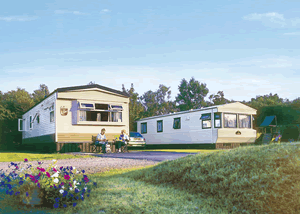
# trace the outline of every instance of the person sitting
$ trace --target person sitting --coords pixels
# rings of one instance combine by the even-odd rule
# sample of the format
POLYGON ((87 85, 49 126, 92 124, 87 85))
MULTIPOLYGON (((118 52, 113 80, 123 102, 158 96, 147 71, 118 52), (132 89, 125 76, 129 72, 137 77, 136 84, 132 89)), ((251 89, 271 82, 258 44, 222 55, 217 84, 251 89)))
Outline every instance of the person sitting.
POLYGON ((118 152, 121 152, 121 147, 126 145, 129 140, 129 138, 127 134, 126 135, 126 130, 122 129, 124 130, 121 130, 121 134, 119 138, 119 141, 116 142, 116 147, 118 148, 116 148, 118 152))
POLYGON ((96 138, 95 145, 103 144, 102 145, 102 152, 105 153, 106 151, 106 140, 105 131, 106 131, 104 127, 101 131, 102 132, 98 134, 96 138))

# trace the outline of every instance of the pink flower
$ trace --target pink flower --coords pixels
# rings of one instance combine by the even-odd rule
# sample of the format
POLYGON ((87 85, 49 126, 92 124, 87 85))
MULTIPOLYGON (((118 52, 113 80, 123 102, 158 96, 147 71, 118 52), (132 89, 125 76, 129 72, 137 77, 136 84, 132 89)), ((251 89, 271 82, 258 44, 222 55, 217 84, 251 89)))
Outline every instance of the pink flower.
POLYGON ((25 157, 24 162, 28 162, 28 159, 26 158, 25 157))
POLYGON ((39 172, 38 176, 41 176, 41 173, 39 172))
POLYGON ((16 169, 19 169, 18 165, 17 167, 16 165, 16 169))
POLYGON ((37 181, 39 180, 35 180, 35 183, 39 182, 37 181))
POLYGON ((46 172, 47 177, 51 178, 50 177, 50 173, 48 172, 46 172))
POLYGON ((40 168, 38 169, 42 172, 45 172, 45 169, 44 168, 40 168))
POLYGON ((34 180, 34 176, 32 175, 30 175, 28 176, 32 179, 33 178, 34 180))
POLYGON ((54 168, 53 167, 53 171, 57 172, 58 171, 54 168))
POLYGON ((54 187, 52 186, 51 184, 50 188, 54 187))
POLYGON ((64 177, 67 181, 68 179, 69 181, 70 177, 69 175, 65 175, 64 177))
POLYGON ((64 185, 64 182, 62 182, 61 185, 64 185))

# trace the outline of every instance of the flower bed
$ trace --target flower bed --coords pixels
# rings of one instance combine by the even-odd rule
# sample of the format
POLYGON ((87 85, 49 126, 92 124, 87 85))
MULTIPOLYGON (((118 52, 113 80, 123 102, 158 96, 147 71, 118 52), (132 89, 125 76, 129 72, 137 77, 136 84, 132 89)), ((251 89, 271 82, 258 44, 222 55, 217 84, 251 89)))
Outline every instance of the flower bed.
POLYGON ((56 160, 46 169, 42 167, 43 162, 37 162, 38 166, 35 168, 29 163, 27 159, 24 159, 24 166, 22 166, 12 162, 9 165, 10 170, 6 174, 1 168, 0 173, 0 188, 4 186, 6 194, 12 196, 12 199, 22 205, 36 206, 58 208, 63 207, 65 208, 69 206, 76 206, 79 201, 84 201, 85 198, 90 196, 90 193, 93 187, 97 185, 94 181, 92 185, 84 170, 80 172, 72 166, 64 167, 62 166, 58 168, 56 164, 56 160))

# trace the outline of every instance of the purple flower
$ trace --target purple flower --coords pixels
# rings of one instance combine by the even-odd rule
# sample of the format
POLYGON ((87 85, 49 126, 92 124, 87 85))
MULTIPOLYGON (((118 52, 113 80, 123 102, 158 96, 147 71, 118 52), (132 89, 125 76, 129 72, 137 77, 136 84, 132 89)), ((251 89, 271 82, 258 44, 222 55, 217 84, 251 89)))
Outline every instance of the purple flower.
POLYGON ((88 192, 89 193, 92 191, 89 189, 88 192))
POLYGON ((7 187, 10 189, 13 187, 9 184, 7 184, 7 187))
POLYGON ((8 194, 13 195, 14 191, 12 191, 8 194))
POLYGON ((65 204, 63 204, 64 208, 66 208, 68 206, 65 204))
POLYGON ((38 188, 40 188, 40 183, 37 184, 38 188))
POLYGON ((70 197, 74 197, 74 195, 72 194, 70 194, 70 197))
POLYGON ((59 206, 58 202, 57 204, 56 202, 53 206, 55 207, 53 208, 58 208, 59 206))
POLYGON ((73 203, 73 207, 75 207, 77 204, 78 203, 73 203))
POLYGON ((78 193, 79 191, 76 187, 75 189, 75 193, 78 193))
POLYGON ((42 162, 38 162, 39 166, 41 163, 42 162))
POLYGON ((61 171, 63 168, 63 166, 61 166, 60 169, 61 171))
POLYGON ((55 201, 58 203, 60 199, 61 198, 55 198, 55 201))
POLYGON ((23 183, 23 181, 20 181, 19 184, 22 185, 23 183))
POLYGON ((94 184, 92 185, 97 186, 97 183, 95 182, 92 183, 94 184))
POLYGON ((85 170, 82 170, 82 173, 85 173, 85 170))
POLYGON ((77 201, 79 198, 78 196, 75 197, 77 201))
POLYGON ((19 191, 14 194, 17 195, 21 193, 19 191))
POLYGON ((73 167, 71 165, 70 169, 73 170, 73 167))
POLYGON ((29 195, 29 193, 27 191, 26 194, 27 198, 29 195))

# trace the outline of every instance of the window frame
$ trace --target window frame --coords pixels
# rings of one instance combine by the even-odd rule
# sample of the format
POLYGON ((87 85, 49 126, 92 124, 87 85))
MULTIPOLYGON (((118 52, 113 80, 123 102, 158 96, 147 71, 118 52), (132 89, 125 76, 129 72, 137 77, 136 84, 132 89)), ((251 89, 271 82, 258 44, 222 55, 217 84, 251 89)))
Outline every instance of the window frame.
POLYGON ((236 113, 226 113, 228 112, 225 113, 224 111, 223 116, 224 124, 224 128, 236 128, 237 130, 238 126, 238 114, 236 113), (236 115, 236 126, 234 127, 226 127, 225 120, 225 114, 236 115))
POLYGON ((50 123, 51 123, 55 122, 55 117, 54 110, 52 111, 50 111, 50 123), (53 121, 51 121, 51 114, 53 111, 53 121))
POLYGON ((178 118, 173 118, 173 129, 181 129, 181 117, 176 117, 178 118), (178 120, 179 118, 179 128, 175 128, 175 120, 178 120))
POLYGON ((214 112, 214 128, 222 128, 222 112, 214 112), (220 127, 217 127, 216 124, 216 120, 221 120, 220 121, 220 127), (216 115, 220 115, 220 118, 218 119, 216 119, 215 115, 216 117, 216 115))
POLYGON ((33 118, 31 114, 29 117, 29 130, 32 130, 33 128, 33 118))
POLYGON ((251 118, 251 114, 239 114, 238 117, 239 124, 238 127, 240 128, 251 129, 252 127, 251 118), (249 116, 250 117, 249 124, 250 122, 250 127, 240 127, 240 115, 245 116, 249 116))
POLYGON ((212 117, 211 113, 205 113, 200 115, 202 116, 200 118, 201 120, 202 129, 211 129, 212 128, 212 124, 211 121, 212 117), (210 121, 210 127, 204 127, 203 124, 205 121, 210 121), (209 115, 210 116, 209 119, 201 119, 203 115, 204 116, 205 115, 209 115))
POLYGON ((159 133, 162 132, 163 132, 163 120, 158 120, 157 123, 157 132, 159 132, 159 133), (159 131, 158 128, 158 123, 160 123, 161 121, 161 130, 159 131))
POLYGON ((23 119, 18 119, 18 131, 26 131, 26 119, 25 118, 23 119), (22 122, 22 130, 20 126, 21 124, 21 120, 22 122))
POLYGON ((37 124, 40 124, 40 115, 37 115, 36 121, 37 119, 37 124))
POLYGON ((145 123, 141 123, 141 134, 147 134, 147 122, 143 122, 145 123), (145 133, 143 127, 143 126, 145 126, 145 133))

